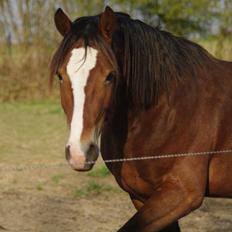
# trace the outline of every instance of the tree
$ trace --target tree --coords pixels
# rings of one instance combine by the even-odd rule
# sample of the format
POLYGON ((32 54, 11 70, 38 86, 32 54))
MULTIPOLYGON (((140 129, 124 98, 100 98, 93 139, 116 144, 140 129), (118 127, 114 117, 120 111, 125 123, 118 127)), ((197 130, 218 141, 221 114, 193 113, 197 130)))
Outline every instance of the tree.
POLYGON ((211 28, 212 18, 216 17, 215 16, 215 9, 220 1, 214 0, 151 0, 142 0, 138 1, 134 0, 129 1, 121 0, 119 1, 115 0, 114 4, 124 5, 132 14, 142 16, 141 18, 145 21, 157 27, 157 23, 161 25, 164 28, 179 35, 187 35, 198 32, 199 33, 204 33, 211 28))

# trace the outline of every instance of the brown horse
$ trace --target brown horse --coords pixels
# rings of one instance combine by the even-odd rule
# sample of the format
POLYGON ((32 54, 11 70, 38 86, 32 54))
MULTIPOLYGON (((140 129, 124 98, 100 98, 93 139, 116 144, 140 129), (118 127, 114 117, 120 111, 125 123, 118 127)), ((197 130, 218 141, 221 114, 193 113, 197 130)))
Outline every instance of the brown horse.
MULTIPOLYGON (((131 19, 127 14, 115 12, 107 6, 105 11, 99 15, 79 18, 72 23, 62 10, 58 9, 55 15, 55 23, 58 30, 64 38, 53 58, 51 66, 51 73, 53 77, 56 73, 60 80, 61 101, 70 127, 70 135, 66 149, 66 157, 73 169, 80 171, 90 170, 97 158, 100 150, 103 159, 118 159, 151 156, 156 156, 162 154, 214 151, 232 149, 232 63, 216 59, 200 46, 187 40, 173 35, 158 28, 153 28, 140 21, 131 19), (97 143, 100 136, 100 149, 97 143)), ((106 163, 109 169, 122 189, 128 193, 138 212, 118 231, 140 231, 144 232, 165 231, 180 231, 177 220, 200 206, 205 196, 214 197, 232 197, 232 154, 225 154, 207 153, 203 156, 195 156, 171 157, 164 159, 147 159, 128 162, 122 162, 106 163)))

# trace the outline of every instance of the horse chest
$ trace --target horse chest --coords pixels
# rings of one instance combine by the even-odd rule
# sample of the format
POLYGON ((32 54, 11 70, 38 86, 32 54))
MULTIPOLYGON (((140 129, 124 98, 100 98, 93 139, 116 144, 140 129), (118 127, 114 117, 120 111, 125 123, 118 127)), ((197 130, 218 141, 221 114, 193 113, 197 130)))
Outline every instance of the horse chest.
POLYGON ((142 178, 136 168, 128 162, 129 163, 124 162, 126 163, 123 163, 120 174, 120 178, 119 183, 120 181, 120 186, 131 195, 140 199, 144 199, 144 200, 150 196, 152 194, 153 190, 151 185, 142 178))

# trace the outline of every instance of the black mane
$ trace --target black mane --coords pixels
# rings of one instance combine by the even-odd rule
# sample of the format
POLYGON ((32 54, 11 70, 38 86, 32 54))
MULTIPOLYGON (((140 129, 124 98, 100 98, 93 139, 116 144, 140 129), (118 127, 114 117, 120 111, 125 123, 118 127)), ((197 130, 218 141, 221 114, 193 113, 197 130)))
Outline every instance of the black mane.
POLYGON ((119 13, 115 13, 118 20, 118 25, 117 29, 113 35, 111 49, 103 39, 98 28, 99 20, 99 16, 83 17, 74 21, 70 32, 65 36, 53 58, 51 68, 52 75, 54 75, 64 60, 65 56, 80 38, 83 38, 85 47, 89 46, 92 42, 98 46, 109 59, 118 71, 121 80, 125 82, 127 91, 128 101, 133 108, 140 109, 147 109, 153 104, 157 103, 158 98, 162 91, 169 91, 171 80, 181 80, 187 78, 195 77, 207 66, 207 62, 211 57, 208 52, 198 45, 183 38, 175 36, 168 32, 160 30, 159 28, 154 28, 138 20, 133 20, 127 14, 119 13))

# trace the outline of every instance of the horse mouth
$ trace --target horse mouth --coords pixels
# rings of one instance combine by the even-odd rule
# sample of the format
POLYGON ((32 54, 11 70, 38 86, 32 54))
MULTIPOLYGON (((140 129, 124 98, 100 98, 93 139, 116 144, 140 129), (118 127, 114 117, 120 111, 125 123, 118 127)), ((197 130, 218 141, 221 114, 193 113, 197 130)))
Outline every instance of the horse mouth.
POLYGON ((92 169, 99 155, 99 150, 96 144, 91 144, 85 153, 86 154, 74 153, 72 147, 68 146, 67 145, 65 152, 66 158, 69 164, 73 170, 78 171, 88 171, 92 169))

